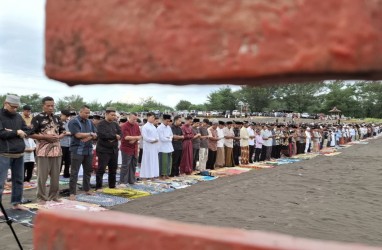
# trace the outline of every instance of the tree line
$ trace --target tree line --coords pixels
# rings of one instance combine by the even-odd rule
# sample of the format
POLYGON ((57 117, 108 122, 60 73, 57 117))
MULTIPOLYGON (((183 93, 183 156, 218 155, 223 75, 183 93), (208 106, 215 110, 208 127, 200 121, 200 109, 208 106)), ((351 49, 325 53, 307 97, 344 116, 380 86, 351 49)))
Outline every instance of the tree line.
MULTIPOLYGON (((224 86, 215 91, 211 92, 207 97, 207 101, 202 104, 194 104, 186 100, 179 100, 174 110, 188 110, 207 111, 216 110, 220 111, 231 110, 240 110, 244 104, 253 112, 260 112, 285 110, 302 113, 323 113, 327 114, 329 110, 336 107, 341 110, 344 115, 348 117, 362 118, 366 117, 377 118, 382 118, 382 81, 344 81, 337 80, 333 81, 325 81, 278 85, 274 86, 241 86, 239 90, 234 90, 228 86, 224 86)), ((117 111, 138 112, 157 110, 163 112, 167 111, 172 112, 174 108, 156 101, 153 97, 144 98, 138 103, 116 102, 111 100, 103 104, 98 100, 87 102, 79 95, 71 95, 56 100, 56 106, 57 110, 66 109, 77 110, 85 104, 89 106, 92 111, 101 111, 110 106, 116 107, 117 111)), ((21 95, 21 103, 31 105, 33 112, 41 112, 41 96, 36 93, 29 95, 21 95)), ((0 97, 1 104, 5 100, 6 94, 2 94, 0 97)))
POLYGON ((327 81, 309 82, 271 86, 260 86, 256 87, 250 86, 242 86, 239 90, 233 91, 229 86, 223 87, 209 94, 207 98, 207 102, 198 106, 199 109, 186 100, 180 100, 175 108, 178 110, 187 110, 192 109, 205 111, 216 110, 220 111, 241 109, 239 103, 248 105, 249 109, 253 112, 265 112, 286 110, 301 113, 308 113, 315 114, 322 113, 326 114, 334 107, 342 111, 343 115, 348 117, 361 118, 369 117, 374 118, 382 118, 382 81, 344 81, 337 80, 333 81, 327 81))

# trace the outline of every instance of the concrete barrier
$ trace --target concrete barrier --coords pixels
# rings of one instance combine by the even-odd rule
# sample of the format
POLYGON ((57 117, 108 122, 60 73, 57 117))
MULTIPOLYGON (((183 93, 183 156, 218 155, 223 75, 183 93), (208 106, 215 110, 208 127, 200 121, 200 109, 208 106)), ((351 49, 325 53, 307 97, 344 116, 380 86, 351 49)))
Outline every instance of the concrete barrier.
POLYGON ((371 250, 376 248, 353 244, 345 244, 304 239, 278 234, 227 228, 222 228, 168 221, 161 219, 117 212, 108 212, 92 213, 60 210, 62 211, 42 211, 37 214, 34 231, 34 249, 41 250, 66 250, 89 250, 100 250, 109 249, 118 250, 122 249, 147 250, 193 250, 197 249, 204 250, 303 250, 371 250))
POLYGON ((191 0, 185 1, 153 0, 47 0, 46 11, 46 61, 45 70, 48 77, 73 85, 81 83, 85 84, 98 83, 144 83, 153 82, 178 84, 201 83, 222 83, 255 84, 262 81, 281 82, 293 80, 320 79, 382 79, 382 0, 293 0, 259 1, 191 0))

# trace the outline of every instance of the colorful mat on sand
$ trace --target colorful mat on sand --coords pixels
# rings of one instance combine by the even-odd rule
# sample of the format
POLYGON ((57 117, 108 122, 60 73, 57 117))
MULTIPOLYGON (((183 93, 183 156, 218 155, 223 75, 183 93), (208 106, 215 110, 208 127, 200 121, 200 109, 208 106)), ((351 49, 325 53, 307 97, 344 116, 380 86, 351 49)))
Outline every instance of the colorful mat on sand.
MULTIPOLYGON (((37 183, 35 182, 31 182, 28 184, 29 183, 24 183, 24 189, 23 187, 24 192, 26 190, 34 189, 37 188, 37 183)), ((12 190, 12 188, 11 183, 7 183, 3 191, 3 194, 11 194, 12 190)))
POLYGON ((332 147, 327 147, 325 148, 324 148, 320 150, 320 154, 327 153, 332 153, 337 151, 336 148, 332 147))
POLYGON ((120 189, 116 188, 110 189, 112 188, 105 188, 104 190, 103 188, 103 193, 110 195, 118 196, 123 197, 130 199, 135 199, 151 195, 149 192, 138 190, 130 188, 120 189))
POLYGON ((219 177, 213 176, 209 176, 195 175, 191 175, 190 178, 193 178, 200 182, 209 181, 217 179, 219 177))
POLYGON ((70 178, 65 178, 62 176, 60 176, 59 179, 59 185, 68 185, 70 181, 70 178))
POLYGON ((266 161, 265 164, 270 165, 276 166, 288 164, 299 162, 303 160, 304 159, 296 158, 282 158, 278 159, 274 161, 266 161))
POLYGON ((332 153, 328 153, 322 155, 329 156, 335 156, 340 154, 343 152, 334 152, 332 153))
POLYGON ((149 193, 152 194, 157 194, 167 192, 171 192, 175 190, 175 189, 171 187, 171 183, 165 182, 167 183, 163 183, 149 182, 146 181, 137 183, 128 186, 134 190, 144 191, 149 193))
MULTIPOLYGON (((36 214, 36 212, 28 210, 20 210, 10 209, 6 209, 6 213, 9 219, 11 219, 14 223, 18 223, 25 226, 29 227, 33 227, 34 222, 34 218, 36 214)), ((0 216, 0 220, 5 220, 5 218, 4 216, 0 216)))
POLYGON ((297 159, 302 159, 307 160, 312 159, 318 156, 320 154, 314 153, 309 153, 307 154, 299 154, 292 157, 292 158, 297 159))
POLYGON ((121 204, 128 203, 129 199, 117 196, 104 194, 102 193, 95 193, 94 195, 90 195, 82 194, 76 196, 76 200, 78 201, 85 202, 93 204, 96 204, 105 207, 109 207, 121 204))
POLYGON ((344 144, 339 146, 341 148, 348 148, 352 146, 352 145, 347 144, 344 144))
POLYGON ((212 176, 220 176, 220 177, 236 175, 244 173, 250 171, 250 169, 248 168, 239 167, 236 167, 232 168, 223 168, 215 170, 212 170, 210 171, 212 176))
POLYGON ((352 141, 354 142, 349 142, 350 145, 354 144, 358 144, 365 145, 370 143, 366 141, 352 141))
POLYGON ((276 167, 272 165, 268 165, 261 163, 253 163, 251 164, 245 165, 241 165, 239 166, 243 168, 256 169, 261 169, 272 168, 276 167))
POLYGON ((38 209, 57 210, 62 210, 60 209, 66 210, 70 210, 94 212, 106 211, 108 209, 99 206, 99 205, 87 203, 86 202, 74 201, 66 199, 62 199, 61 202, 57 202, 47 201, 45 205, 41 205, 37 203, 35 203, 25 204, 24 206, 29 208, 32 209, 38 209))

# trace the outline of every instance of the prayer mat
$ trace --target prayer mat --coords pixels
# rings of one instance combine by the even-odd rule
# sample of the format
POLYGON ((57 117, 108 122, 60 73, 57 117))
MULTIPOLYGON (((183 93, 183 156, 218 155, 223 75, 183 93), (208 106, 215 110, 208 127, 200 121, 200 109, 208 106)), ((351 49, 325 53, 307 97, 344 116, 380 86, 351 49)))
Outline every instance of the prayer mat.
POLYGON ((330 153, 338 151, 333 147, 327 147, 322 149, 321 148, 320 153, 330 153))
POLYGON ((104 190, 103 188, 103 193, 111 195, 116 196, 124 197, 130 199, 135 199, 148 196, 152 195, 148 192, 134 189, 130 188, 120 189, 115 188, 113 189, 109 188, 105 188, 104 190))
POLYGON ((335 152, 331 153, 323 154, 326 156, 335 156, 340 154, 343 152, 335 152))
POLYGON ((366 141, 365 141, 355 141, 348 143, 351 144, 358 144, 365 145, 370 143, 366 141))
POLYGON ((352 146, 353 145, 345 144, 343 145, 338 146, 341 148, 347 148, 352 146))
MULTIPOLYGON (((37 188, 37 183, 35 182, 30 182, 29 184, 24 182, 24 186, 23 188, 24 192, 26 190, 34 189, 37 188)), ((3 194, 11 194, 12 190, 12 187, 10 183, 8 184, 4 187, 3 194)))
POLYGON ((128 199, 112 195, 110 195, 99 193, 95 193, 94 195, 90 195, 82 194, 76 196, 76 200, 78 201, 90 203, 99 205, 105 207, 109 207, 117 205, 126 203, 129 201, 128 199))
POLYGON ((213 176, 207 176, 197 175, 193 175, 189 177, 192 178, 193 178, 199 181, 199 182, 208 181, 214 180, 218 178, 219 177, 213 176))
POLYGON ((292 158, 296 159, 300 159, 307 160, 312 159, 318 156, 320 154, 313 153, 309 153, 307 154, 299 154, 292 157, 292 158))
POLYGON ((62 176, 60 176, 59 179, 59 185, 68 185, 70 181, 70 178, 65 178, 62 176))
POLYGON ((130 185, 128 186, 134 190, 138 190, 147 192, 151 194, 157 194, 161 193, 174 191, 174 188, 171 187, 171 182, 162 183, 144 182, 139 182, 141 183, 136 183, 132 185, 130 185))
POLYGON ((55 202, 49 201, 45 203, 47 204, 41 205, 37 203, 25 204, 24 206, 31 209, 38 209, 57 210, 71 210, 93 212, 97 212, 109 210, 107 209, 99 206, 99 205, 87 203, 86 202, 74 201, 66 199, 62 199, 62 201, 60 202, 55 202))
MULTIPOLYGON (((6 209, 6 213, 11 220, 15 223, 16 223, 29 227, 33 227, 34 222, 34 218, 36 214, 36 212, 28 210, 18 210, 14 209, 10 208, 12 209, 6 209)), ((1 215, 0 220, 5 220, 5 217, 1 215)))
POLYGON ((240 165, 241 168, 257 169, 273 168, 274 168, 276 167, 272 165, 268 165, 260 163, 254 163, 252 164, 244 165, 240 165))
POLYGON ((184 185, 193 185, 197 183, 198 181, 194 178, 190 176, 192 175, 185 175, 187 176, 174 177, 170 179, 172 183, 173 182, 177 182, 180 183, 184 185))
POLYGON ((275 161, 269 161, 265 162, 265 164, 270 165, 277 166, 282 165, 289 164, 302 161, 302 159, 285 158, 280 158, 282 159, 278 159, 275 161))
POLYGON ((250 171, 251 170, 247 168, 235 167, 233 168, 224 168, 216 170, 211 170, 211 175, 214 176, 222 176, 220 177, 235 175, 250 171))

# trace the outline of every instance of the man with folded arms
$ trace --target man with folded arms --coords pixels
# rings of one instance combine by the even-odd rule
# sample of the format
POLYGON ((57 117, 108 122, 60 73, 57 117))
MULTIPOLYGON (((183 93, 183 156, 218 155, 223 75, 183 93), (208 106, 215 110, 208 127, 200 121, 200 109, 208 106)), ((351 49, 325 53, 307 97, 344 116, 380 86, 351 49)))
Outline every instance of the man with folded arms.
MULTIPOLYGON (((11 201, 13 209, 24 210, 28 209, 22 206, 21 207, 23 193, 24 171, 24 165, 23 154, 25 147, 24 138, 31 132, 22 118, 16 111, 20 104, 20 100, 19 96, 9 95, 5 98, 4 106, 0 111, 0 202, 1 202, 4 186, 8 173, 8 169, 11 168, 12 190, 11 201)), ((0 217, 2 214, 0 210, 0 217)))
POLYGON ((118 166, 118 142, 121 138, 122 134, 121 129, 117 122, 116 108, 111 107, 107 107, 105 115, 105 119, 100 122, 97 127, 97 135, 98 139, 97 142, 96 151, 98 158, 98 168, 96 176, 96 190, 102 190, 102 184, 103 176, 105 172, 106 166, 108 167, 108 184, 109 188, 116 188, 116 173, 118 166))
POLYGON ((124 123, 121 127, 122 135, 121 144, 120 148, 122 157, 121 171, 120 178, 120 183, 119 188, 125 188, 127 184, 134 184, 136 180, 135 174, 137 165, 138 147, 138 141, 142 140, 140 129, 137 120, 137 113, 130 113, 128 121, 124 123))
POLYGON ((93 140, 97 138, 96 130, 95 126, 92 121, 88 119, 90 115, 90 108, 85 105, 80 109, 79 115, 75 117, 69 121, 68 126, 70 132, 72 136, 70 144, 71 160, 70 183, 69 182, 70 195, 70 199, 75 200, 77 182, 78 180, 78 175, 81 164, 83 167, 83 172, 84 176, 83 181, 83 189, 86 194, 90 195, 90 181, 92 170, 93 148, 93 140))

